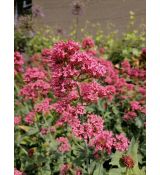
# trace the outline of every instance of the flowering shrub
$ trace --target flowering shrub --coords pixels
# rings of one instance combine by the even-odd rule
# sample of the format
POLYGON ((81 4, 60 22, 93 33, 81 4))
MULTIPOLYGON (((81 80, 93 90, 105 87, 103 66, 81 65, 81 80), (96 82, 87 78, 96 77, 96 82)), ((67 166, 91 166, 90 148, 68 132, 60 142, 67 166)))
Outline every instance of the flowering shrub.
MULTIPOLYGON (((65 42, 61 41, 57 43, 50 49, 44 49, 37 59, 32 59, 32 64, 24 63, 15 61, 15 71, 18 72, 15 76, 15 167, 25 174, 43 174, 47 175, 58 174, 65 175, 69 174, 82 175, 88 174, 99 175, 107 174, 112 175, 117 171, 119 175, 128 172, 141 175, 144 174, 145 162, 145 129, 144 125, 145 121, 145 69, 134 67, 126 60, 117 66, 113 65, 110 61, 101 58, 95 47, 94 41, 90 38, 85 38, 81 44, 70 40, 65 42), (17 69, 17 65, 22 69, 17 69)), ((19 57, 22 59, 21 53, 15 52, 16 61, 19 57)))

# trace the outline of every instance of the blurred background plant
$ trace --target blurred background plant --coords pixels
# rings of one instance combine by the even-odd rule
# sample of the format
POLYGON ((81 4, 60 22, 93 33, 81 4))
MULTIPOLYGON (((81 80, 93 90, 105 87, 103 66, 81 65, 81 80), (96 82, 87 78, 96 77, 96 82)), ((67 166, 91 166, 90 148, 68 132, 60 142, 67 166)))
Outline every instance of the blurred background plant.
MULTIPOLYGON (((66 34, 65 30, 62 28, 52 28, 48 26, 42 25, 41 26, 37 25, 36 18, 40 12, 35 11, 35 18, 29 15, 23 16, 19 18, 19 22, 15 27, 15 49, 28 55, 32 55, 35 53, 39 53, 45 48, 49 48, 56 42, 63 39, 64 40, 71 38, 79 41, 83 38, 87 36, 92 37, 95 41, 96 47, 98 47, 103 54, 104 57, 109 60, 116 64, 125 59, 128 59, 135 64, 139 65, 139 57, 142 48, 145 48, 145 24, 140 25, 137 29, 135 29, 136 17, 134 12, 130 12, 130 19, 126 28, 126 31, 120 34, 113 24, 109 24, 107 27, 108 33, 106 35, 102 29, 100 24, 94 24, 88 21, 86 21, 85 25, 82 29, 78 27, 78 18, 80 17, 82 5, 76 0, 73 5, 72 13, 75 15, 75 19, 71 28, 70 32, 66 34), (94 28, 95 32, 91 29, 94 28)), ((141 60, 144 66, 145 60, 141 60)))
POLYGON ((37 25, 37 18, 39 17, 43 17, 44 15, 40 7, 38 6, 33 6, 32 9, 32 15, 29 14, 21 16, 18 19, 18 21, 15 26, 14 39, 14 49, 21 52, 22 53, 24 53, 30 56, 35 53, 39 53, 41 52, 43 48, 49 48, 58 40, 60 35, 58 36, 54 34, 54 30, 51 27, 44 25, 41 26, 37 25))

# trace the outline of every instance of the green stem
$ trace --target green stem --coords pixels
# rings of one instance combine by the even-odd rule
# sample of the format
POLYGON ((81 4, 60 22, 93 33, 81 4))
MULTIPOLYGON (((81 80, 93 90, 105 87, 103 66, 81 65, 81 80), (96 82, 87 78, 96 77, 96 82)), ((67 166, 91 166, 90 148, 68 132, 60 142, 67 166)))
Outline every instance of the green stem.
POLYGON ((89 162, 88 153, 88 149, 86 141, 85 142, 86 151, 86 155, 87 167, 87 171, 89 174, 89 162))
POLYGON ((52 144, 53 142, 53 140, 51 132, 49 128, 50 128, 50 127, 44 115, 42 115, 46 125, 47 125, 47 127, 49 130, 49 135, 51 142, 52 144))
POLYGON ((102 163, 101 161, 99 167, 98 175, 101 175, 102 163))
POLYGON ((75 40, 79 39, 78 38, 78 30, 79 18, 77 14, 76 18, 76 22, 75 31, 75 40))
POLYGON ((126 168, 126 175, 128 175, 129 170, 130 169, 126 168))

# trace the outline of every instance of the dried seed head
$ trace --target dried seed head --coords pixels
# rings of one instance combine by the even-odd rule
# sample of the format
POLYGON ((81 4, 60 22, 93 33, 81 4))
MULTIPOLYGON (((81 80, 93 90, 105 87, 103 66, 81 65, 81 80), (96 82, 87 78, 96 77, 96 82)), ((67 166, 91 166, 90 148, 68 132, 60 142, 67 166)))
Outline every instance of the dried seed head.
POLYGON ((75 15, 80 15, 82 11, 82 3, 79 1, 75 1, 74 3, 73 1, 72 14, 75 15))
POLYGON ((40 6, 33 6, 32 9, 32 13, 33 17, 44 17, 44 14, 40 6))
POLYGON ((123 165, 128 168, 133 168, 134 166, 134 161, 131 156, 127 155, 123 156, 120 160, 123 165))
POLYGON ((56 31, 57 34, 60 35, 64 35, 64 30, 61 28, 57 28, 56 31))

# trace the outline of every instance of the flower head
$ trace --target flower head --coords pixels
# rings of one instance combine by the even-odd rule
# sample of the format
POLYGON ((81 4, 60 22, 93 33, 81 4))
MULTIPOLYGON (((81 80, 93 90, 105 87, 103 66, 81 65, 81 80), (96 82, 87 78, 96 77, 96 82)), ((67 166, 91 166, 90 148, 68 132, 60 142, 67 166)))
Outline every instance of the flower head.
POLYGON ((36 114, 34 113, 36 112, 30 112, 26 115, 25 120, 25 122, 30 125, 32 125, 34 123, 36 114))
POLYGON ((82 43, 82 47, 83 49, 87 49, 91 48, 95 46, 94 40, 90 37, 87 37, 83 39, 82 43))
POLYGON ((23 173, 15 168, 14 169, 14 175, 22 175, 23 173))
POLYGON ((132 168, 133 168, 135 164, 134 161, 131 156, 127 155, 123 156, 120 160, 122 164, 126 167, 131 169, 132 168))
POLYGON ((19 125, 21 123, 22 117, 20 116, 15 116, 14 119, 14 123, 15 125, 19 125))
POLYGON ((82 4, 79 0, 75 0, 77 1, 73 2, 72 13, 74 15, 80 15, 82 12, 82 4))
POLYGON ((136 110, 140 110, 141 108, 141 107, 138 101, 133 101, 130 103, 131 107, 131 108, 134 112, 136 110))
POLYGON ((129 145, 129 140, 122 134, 117 135, 115 137, 114 146, 116 150, 121 151, 126 151, 127 150, 129 145))
POLYGON ((35 105, 35 107, 34 107, 36 112, 41 113, 46 113, 50 111, 51 110, 51 106, 50 103, 51 99, 47 98, 45 99, 40 103, 35 105))
POLYGON ((14 74, 16 75, 18 73, 23 71, 24 58, 23 57, 20 53, 16 51, 15 53, 14 51, 14 74))
POLYGON ((94 144, 95 150, 96 151, 103 151, 101 150, 108 152, 106 153, 111 154, 114 142, 114 140, 113 133, 110 131, 104 131, 94 137, 91 141, 90 144, 91 145, 93 146, 94 144))
POLYGON ((69 170, 69 165, 68 164, 64 164, 62 165, 61 166, 60 171, 60 175, 67 175, 67 173, 69 170))
POLYGON ((70 151, 71 147, 70 149, 70 145, 68 139, 64 137, 60 137, 55 140, 59 143, 59 145, 58 150, 63 153, 70 151))
POLYGON ((25 73, 24 76, 24 81, 27 83, 34 82, 41 79, 42 80, 44 80, 46 76, 44 72, 45 71, 43 71, 40 69, 36 67, 32 67, 34 68, 28 68, 25 73))
POLYGON ((51 88, 49 83, 45 81, 41 80, 37 80, 37 81, 26 84, 20 91, 20 94, 26 98, 24 99, 33 99, 31 100, 38 98, 39 96, 43 96, 47 95, 49 91, 51 88))
POLYGON ((135 119, 137 116, 138 115, 134 112, 130 111, 131 112, 127 112, 123 117, 123 120, 127 121, 135 119))

